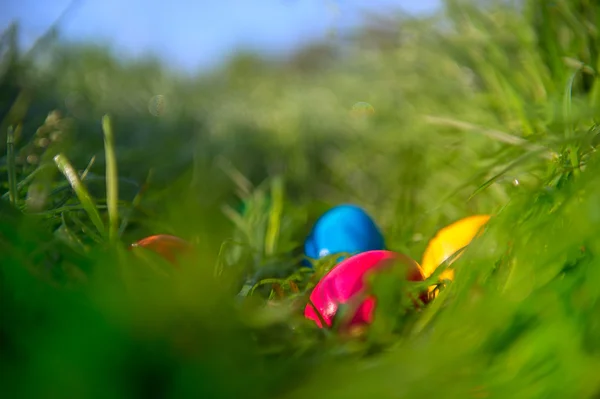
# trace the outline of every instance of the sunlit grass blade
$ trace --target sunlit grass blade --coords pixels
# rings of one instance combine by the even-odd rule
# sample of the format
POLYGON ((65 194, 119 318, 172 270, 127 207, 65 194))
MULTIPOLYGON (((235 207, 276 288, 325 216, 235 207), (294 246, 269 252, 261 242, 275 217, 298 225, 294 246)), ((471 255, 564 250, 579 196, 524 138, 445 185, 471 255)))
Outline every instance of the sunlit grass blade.
POLYGON ((217 257, 217 261, 214 270, 214 276, 218 277, 221 276, 223 271, 225 262, 224 257, 225 250, 228 246, 231 240, 225 240, 221 245, 217 257))
POLYGON ((275 251, 281 225, 281 220, 283 209, 284 195, 283 180, 279 177, 273 180, 271 188, 271 206, 265 240, 265 253, 267 256, 272 255, 275 251))
POLYGON ((452 119, 434 116, 426 116, 426 121, 433 124, 448 126, 467 131, 479 132, 488 137, 496 141, 525 148, 529 150, 541 152, 541 156, 547 159, 552 159, 552 153, 547 149, 539 145, 530 142, 517 136, 493 129, 485 128, 466 122, 452 119))
POLYGON ((244 198, 250 196, 252 191, 253 187, 252 183, 238 170, 233 166, 229 160, 222 156, 218 158, 217 162, 220 168, 235 182, 238 187, 240 191, 244 196, 244 198))
POLYGON ((236 227, 240 231, 248 238, 250 234, 250 229, 245 219, 234 209, 230 205, 224 204, 226 205, 221 206, 221 210, 223 213, 236 227))
MULTIPOLYGON (((563 116, 566 126, 566 130, 565 134, 567 138, 571 138, 574 133, 574 122, 572 119, 572 107, 573 85, 576 78, 580 70, 577 71, 573 72, 568 81, 565 90, 563 101, 563 116)), ((572 144, 568 146, 569 158, 574 176, 578 176, 580 171, 579 168, 580 163, 579 156, 579 146, 576 144, 572 144)))
POLYGON ((105 227, 94 201, 87 189, 81 181, 78 174, 64 154, 60 153, 53 158, 58 168, 63 174, 69 182, 81 203, 83 208, 88 214, 93 224, 102 235, 105 235, 105 227))
POLYGON ((96 156, 95 158, 95 154, 90 160, 88 164, 84 170, 81 174, 80 178, 83 182, 85 180, 91 168, 95 162, 96 156))
MULTIPOLYGON (((15 159, 14 146, 15 132, 12 126, 8 128, 7 137, 7 158, 8 172, 9 194, 10 202, 16 207, 18 200, 18 195, 16 179, 16 170, 15 159)), ((20 127, 16 128, 20 130, 20 127)))
POLYGON ((118 216, 118 173, 117 164, 114 146, 114 137, 109 115, 105 115, 102 120, 102 124, 104 135, 106 166, 106 189, 109 223, 109 239, 114 242, 118 236, 119 225, 118 216))
POLYGON ((487 188, 510 170, 526 161, 536 154, 529 152, 531 153, 526 153, 522 155, 508 165, 503 168, 500 172, 496 174, 478 187, 468 198, 467 201, 469 201, 473 198, 478 194, 487 188))

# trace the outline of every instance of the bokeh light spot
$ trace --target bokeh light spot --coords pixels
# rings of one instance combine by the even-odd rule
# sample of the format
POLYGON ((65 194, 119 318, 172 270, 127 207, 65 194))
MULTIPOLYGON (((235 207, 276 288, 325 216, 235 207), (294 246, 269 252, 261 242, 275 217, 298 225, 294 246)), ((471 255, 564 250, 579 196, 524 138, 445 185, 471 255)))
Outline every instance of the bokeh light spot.
POLYGON ((166 107, 166 99, 164 95, 154 95, 150 100, 148 106, 149 112, 154 116, 160 116, 164 115, 166 107))
POLYGON ((354 104, 351 110, 351 114, 356 117, 368 117, 374 114, 376 112, 375 111, 374 107, 370 104, 366 102, 356 102, 358 103, 354 104))

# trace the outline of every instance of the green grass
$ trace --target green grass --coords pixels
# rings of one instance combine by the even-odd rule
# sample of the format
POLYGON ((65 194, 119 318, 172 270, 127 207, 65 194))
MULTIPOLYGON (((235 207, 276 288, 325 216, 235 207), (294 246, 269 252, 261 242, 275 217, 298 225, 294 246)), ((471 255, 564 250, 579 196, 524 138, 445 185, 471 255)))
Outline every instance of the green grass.
POLYGON ((359 31, 344 56, 334 54, 343 44, 333 41, 309 48, 287 61, 264 60, 249 54, 238 55, 220 69, 198 77, 180 77, 152 59, 125 61, 101 47, 53 42, 51 33, 29 54, 20 54, 14 45, 18 29, 8 29, 0 41, 7 54, 0 60, 0 307, 0 390, 10 397, 32 397, 381 398, 598 398, 600 387, 596 372, 600 364, 600 261, 600 189, 598 156, 599 43, 597 29, 600 10, 591 0, 526 0, 516 10, 493 0, 479 5, 467 1, 447 0, 443 15, 418 19, 399 16, 389 25, 398 32, 390 37, 383 28, 359 31), (419 286, 390 274, 375 280, 372 288, 381 300, 375 322, 362 338, 317 328, 301 314, 313 286, 335 264, 332 256, 308 268, 300 266, 303 240, 315 219, 331 205, 352 201, 365 207, 382 227, 388 246, 419 261, 429 239, 445 224, 474 213, 494 214, 487 229, 454 264, 456 276, 424 310, 414 311, 404 295, 419 286), (195 256, 175 269, 157 256, 127 252, 127 246, 146 235, 176 234, 193 244, 195 256), (352 106, 363 101, 371 105, 375 113, 356 118, 352 106), (156 109, 155 95, 163 95, 164 108, 156 109), (269 298, 281 306, 265 306, 269 298))

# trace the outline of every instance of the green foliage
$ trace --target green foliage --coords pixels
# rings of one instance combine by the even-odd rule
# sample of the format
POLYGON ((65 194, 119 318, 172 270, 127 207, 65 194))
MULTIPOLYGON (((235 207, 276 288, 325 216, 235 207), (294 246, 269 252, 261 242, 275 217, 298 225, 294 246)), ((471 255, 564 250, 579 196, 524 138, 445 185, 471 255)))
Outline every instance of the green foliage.
MULTIPOLYGON (((285 61, 268 61, 249 54, 238 55, 222 68, 194 78, 175 75, 153 59, 124 61, 103 48, 42 41, 31 54, 20 54, 16 47, 18 30, 12 26, 0 40, 0 176, 0 385, 9 397, 131 397, 423 398, 597 398, 600 391, 595 369, 600 366, 599 290, 600 162, 597 157, 599 80, 598 6, 590 0, 545 0, 475 2, 447 0, 443 15, 418 19, 398 17, 364 29, 346 46, 318 42, 285 61), (438 272, 425 283, 406 282, 400 273, 381 274, 371 285, 380 300, 374 324, 362 336, 318 329, 302 315, 312 288, 335 263, 335 255, 318 261, 311 268, 301 266, 303 241, 312 223, 329 205, 353 201, 365 207, 381 225, 389 247, 419 261, 429 239, 445 224, 473 213, 493 213, 488 228, 453 265, 455 277, 428 306, 417 308, 405 295, 436 281, 438 272), (158 256, 145 256, 125 250, 130 243, 150 234, 176 234, 191 242, 195 254, 175 269, 158 256)), ((336 326, 352 307, 342 306, 336 326)))

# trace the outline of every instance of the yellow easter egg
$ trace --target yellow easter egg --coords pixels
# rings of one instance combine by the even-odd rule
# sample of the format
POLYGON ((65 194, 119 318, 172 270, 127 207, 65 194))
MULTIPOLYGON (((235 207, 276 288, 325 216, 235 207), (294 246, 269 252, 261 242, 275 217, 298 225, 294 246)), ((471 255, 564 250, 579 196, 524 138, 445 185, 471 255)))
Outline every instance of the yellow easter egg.
MULTIPOLYGON (((483 227, 490 219, 490 215, 474 215, 457 221, 441 229, 430 241, 423 255, 421 265, 424 274, 427 279, 441 264, 458 251, 465 247, 481 232, 483 227)), ((454 276, 454 270, 447 268, 440 276, 440 280, 453 280, 454 276)), ((453 260, 454 262, 460 255, 453 260)))

